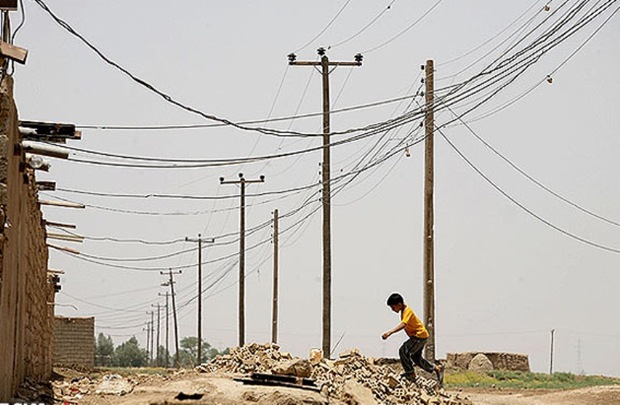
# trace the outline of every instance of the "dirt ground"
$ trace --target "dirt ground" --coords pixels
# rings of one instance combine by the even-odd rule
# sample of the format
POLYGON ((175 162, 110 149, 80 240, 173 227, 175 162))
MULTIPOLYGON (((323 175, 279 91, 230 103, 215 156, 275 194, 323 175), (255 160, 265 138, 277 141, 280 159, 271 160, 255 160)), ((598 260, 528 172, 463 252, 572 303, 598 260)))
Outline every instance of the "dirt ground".
POLYGON ((475 405, 609 405, 620 404, 620 386, 605 386, 591 387, 572 390, 551 391, 529 390, 465 390, 461 392, 471 399, 475 405))
MULTIPOLYGON (((63 399, 62 405, 100 405, 123 404, 134 405, 143 404, 160 405, 171 404, 266 405, 345 405, 341 402, 329 399, 317 392, 295 388, 246 385, 233 380, 231 374, 206 374, 193 371, 163 375, 135 374, 116 376, 105 384, 107 377, 92 377, 87 374, 66 372, 57 374, 58 378, 52 383, 56 400, 63 399), (180 393, 191 395, 199 394, 200 399, 177 399, 180 393), (109 389, 110 393, 101 392, 104 386, 109 389)), ((468 389, 448 392, 470 399, 474 405, 609 405, 620 404, 620 386, 601 386, 572 390, 552 391, 530 390, 468 389)))

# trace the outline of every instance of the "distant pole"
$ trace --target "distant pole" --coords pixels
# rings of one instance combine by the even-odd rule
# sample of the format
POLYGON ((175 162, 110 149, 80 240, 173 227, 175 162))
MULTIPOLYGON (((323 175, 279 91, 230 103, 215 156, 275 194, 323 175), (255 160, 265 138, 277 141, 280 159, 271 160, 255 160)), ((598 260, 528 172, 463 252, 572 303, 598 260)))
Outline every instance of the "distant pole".
POLYGON ((278 232, 279 234, 278 225, 279 218, 278 215, 278 211, 276 208, 274 211, 274 229, 273 242, 274 246, 273 251, 273 297, 272 320, 272 342, 277 344, 278 320, 278 252, 278 239, 279 241, 278 232))
MULTIPOLYGON (((179 353, 179 346, 178 327, 176 307, 175 297, 174 284, 173 274, 181 274, 181 271, 176 272, 172 272, 170 269, 168 272, 169 277, 169 281, 161 285, 166 286, 170 286, 171 292, 172 303, 173 313, 174 329, 175 337, 175 351, 176 349, 175 358, 175 363, 176 368, 180 368, 179 353)), ((160 274, 165 275, 166 273, 162 271, 160 274)))
POLYGON ((424 251, 423 255, 424 267, 424 321, 429 334, 428 342, 425 348, 425 355, 428 360, 435 361, 435 327, 436 323, 435 316, 434 241, 434 200, 434 144, 433 140, 434 128, 434 65, 433 60, 427 60, 425 68, 426 77, 425 80, 425 97, 426 101, 425 110, 425 174, 424 197, 424 251))
POLYGON ((165 358, 165 368, 169 367, 169 293, 167 290, 164 295, 160 294, 162 293, 157 294, 160 296, 165 296, 166 300, 165 309, 166 318, 165 345, 165 351, 166 349, 165 358))
POLYGON ((265 176, 261 175, 258 180, 249 180, 245 179, 242 173, 239 173, 239 180, 233 181, 225 181, 224 177, 220 177, 220 184, 238 184, 241 186, 240 197, 240 242, 239 265, 239 295, 238 300, 239 320, 239 347, 243 346, 245 342, 245 188, 246 184, 255 183, 263 183, 265 180, 265 176))
POLYGON ((550 369, 549 374, 552 375, 553 373, 553 368, 554 348, 554 335, 555 329, 552 329, 551 331, 551 335, 550 354, 550 369))
POLYGON ((197 338, 198 342, 197 353, 197 365, 200 365, 202 362, 201 356, 202 342, 202 242, 214 243, 214 239, 210 239, 206 240, 201 238, 201 234, 198 234, 198 238, 196 239, 185 238, 186 241, 198 243, 198 281, 197 316, 197 338))
POLYGON ((319 48, 317 51, 322 60, 318 61, 296 61, 296 55, 292 53, 288 55, 289 65, 321 67, 322 81, 323 117, 323 141, 322 184, 323 235, 323 283, 322 348, 324 357, 329 358, 331 350, 331 279, 332 275, 331 256, 331 208, 330 141, 330 104, 329 81, 330 67, 345 66, 353 67, 362 65, 363 56, 358 53, 354 58, 355 62, 346 62, 330 61, 324 48, 319 48))
POLYGON ((151 341, 151 347, 150 364, 153 365, 153 361, 154 343, 154 311, 152 311, 150 312, 151 316, 151 333, 150 337, 151 341))
MULTIPOLYGON (((145 342, 147 359, 148 360, 150 356, 149 344, 150 342, 150 325, 148 321, 146 323, 146 333, 147 331, 146 340, 146 344, 145 342)), ((148 315, 148 312, 147 313, 148 315)))
POLYGON ((157 309, 157 324, 156 339, 155 358, 155 365, 160 366, 159 352, 160 342, 160 305, 159 303, 155 304, 157 305, 151 304, 152 307, 156 307, 157 309))

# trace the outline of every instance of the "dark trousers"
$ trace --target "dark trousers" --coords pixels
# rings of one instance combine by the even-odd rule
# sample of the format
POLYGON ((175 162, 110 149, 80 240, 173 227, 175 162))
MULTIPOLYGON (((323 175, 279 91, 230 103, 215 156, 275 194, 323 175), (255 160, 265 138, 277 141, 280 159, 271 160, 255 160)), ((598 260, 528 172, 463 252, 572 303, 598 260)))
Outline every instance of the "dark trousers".
POLYGON ((403 343, 399 350, 400 360, 405 373, 414 373, 414 364, 417 365, 429 373, 434 371, 434 366, 422 356, 422 352, 427 340, 414 337, 411 337, 403 343))

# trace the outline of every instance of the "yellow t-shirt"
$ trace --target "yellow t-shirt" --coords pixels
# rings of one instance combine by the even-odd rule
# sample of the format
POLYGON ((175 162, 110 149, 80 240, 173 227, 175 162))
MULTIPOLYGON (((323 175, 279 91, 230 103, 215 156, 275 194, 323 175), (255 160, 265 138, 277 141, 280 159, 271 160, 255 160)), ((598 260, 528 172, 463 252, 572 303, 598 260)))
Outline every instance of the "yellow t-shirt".
POLYGON ((405 325, 405 331, 409 337, 414 336, 421 339, 428 338, 429 334, 427 330, 424 325, 409 306, 405 306, 404 310, 401 313, 401 320, 405 325))

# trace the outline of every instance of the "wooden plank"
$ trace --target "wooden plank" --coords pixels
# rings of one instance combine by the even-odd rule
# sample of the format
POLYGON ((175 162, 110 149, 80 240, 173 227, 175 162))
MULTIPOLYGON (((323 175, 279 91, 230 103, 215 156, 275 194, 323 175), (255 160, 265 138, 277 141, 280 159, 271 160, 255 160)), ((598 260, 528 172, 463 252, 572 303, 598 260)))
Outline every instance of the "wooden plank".
POLYGON ((49 221, 44 219, 43 221, 46 226, 62 227, 65 228, 76 229, 77 227, 76 225, 72 224, 67 224, 49 221))
POLYGON ((69 248, 48 243, 46 245, 51 248, 67 252, 75 254, 80 254, 80 252, 74 249, 69 248))
POLYGON ((242 383, 248 385, 255 385, 278 386, 287 387, 308 390, 316 392, 320 392, 321 388, 314 386, 310 386, 290 383, 279 381, 267 380, 244 378, 234 378, 234 380, 242 383))
POLYGON ((84 236, 74 235, 60 234, 52 233, 47 233, 47 238, 52 239, 69 241, 82 243, 84 239, 84 236))
POLYGON ((39 200, 40 205, 46 205, 62 207, 73 208, 77 208, 84 209, 85 205, 77 203, 64 202, 60 201, 43 200, 39 200))
POLYGON ((15 46, 2 41, 0 41, 0 53, 4 56, 21 64, 25 64, 28 54, 28 50, 26 49, 15 46))

